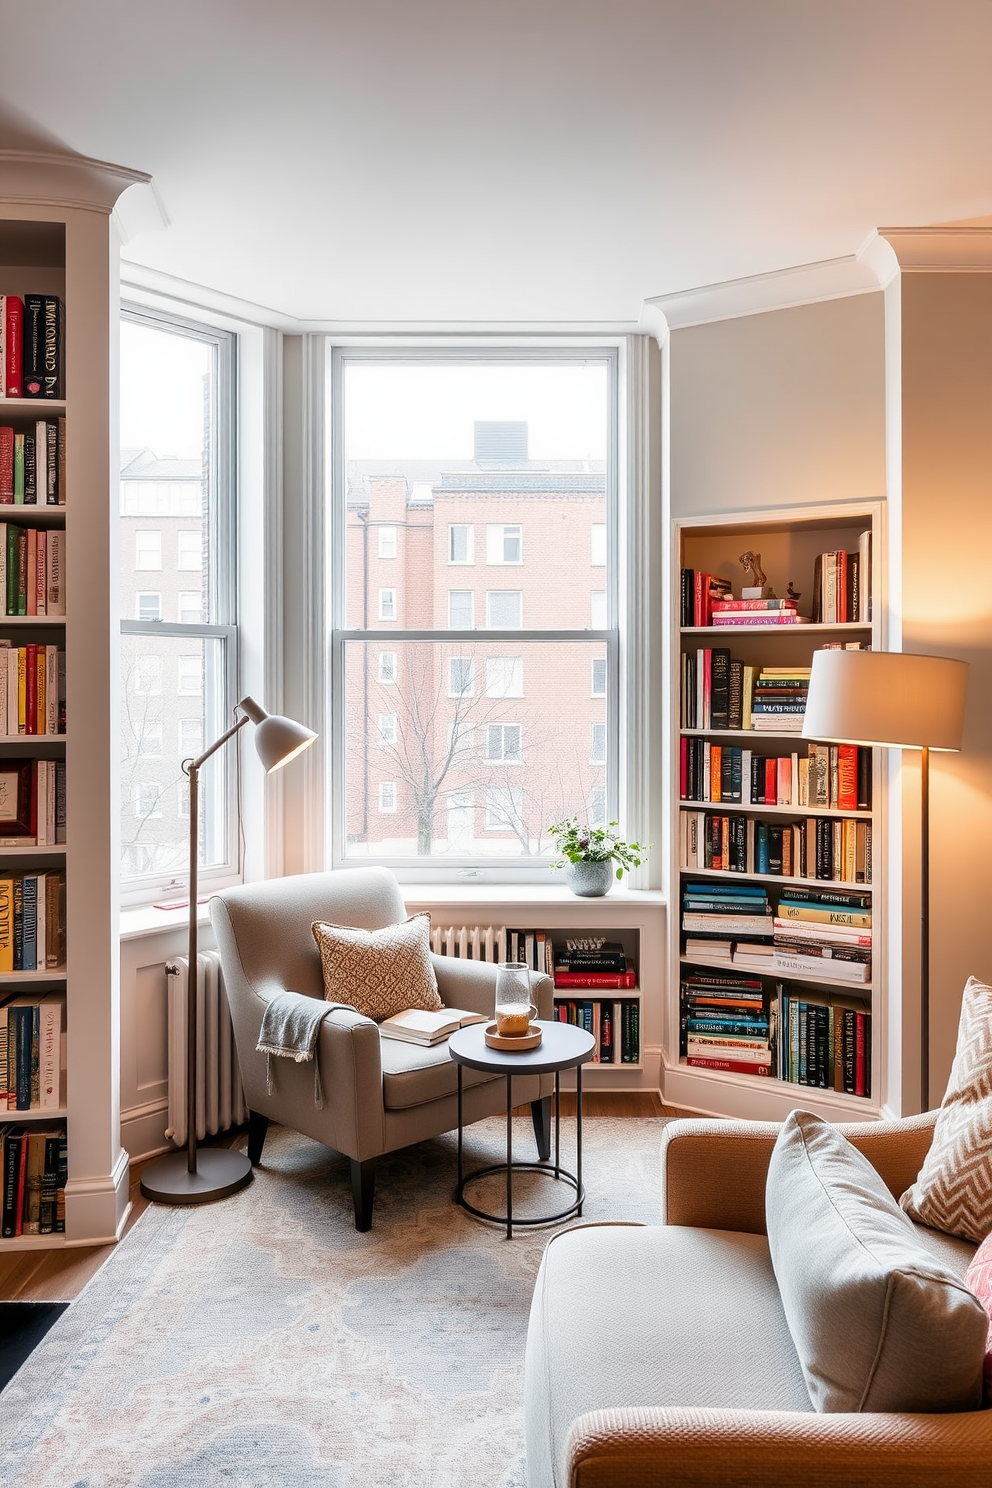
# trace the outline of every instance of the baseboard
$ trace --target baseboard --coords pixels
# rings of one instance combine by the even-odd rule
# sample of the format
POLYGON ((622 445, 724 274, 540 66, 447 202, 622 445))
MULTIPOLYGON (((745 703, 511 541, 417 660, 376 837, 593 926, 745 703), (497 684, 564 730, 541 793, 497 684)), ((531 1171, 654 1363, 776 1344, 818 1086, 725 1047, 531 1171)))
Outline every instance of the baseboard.
POLYGON ((168 1124, 168 1101, 166 1097, 143 1106, 129 1108, 121 1112, 121 1142, 133 1162, 175 1150, 174 1146, 163 1135, 168 1124))

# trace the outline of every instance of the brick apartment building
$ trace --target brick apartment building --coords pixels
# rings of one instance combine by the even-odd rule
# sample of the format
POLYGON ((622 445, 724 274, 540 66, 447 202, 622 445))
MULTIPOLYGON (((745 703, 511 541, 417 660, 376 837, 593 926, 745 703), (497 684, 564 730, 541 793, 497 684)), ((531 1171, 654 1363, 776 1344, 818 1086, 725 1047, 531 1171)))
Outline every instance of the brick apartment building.
POLYGON ((345 657, 347 838, 350 856, 444 854, 480 857, 533 855, 548 849, 547 824, 571 813, 602 822, 606 811, 607 689, 605 640, 584 639, 582 633, 606 629, 606 474, 572 462, 531 462, 526 453, 526 424, 476 424, 475 459, 457 468, 411 464, 405 473, 370 463, 350 465, 346 526, 346 627, 375 633, 374 641, 349 640, 345 657), (533 631, 570 631, 562 640, 537 640, 533 631))

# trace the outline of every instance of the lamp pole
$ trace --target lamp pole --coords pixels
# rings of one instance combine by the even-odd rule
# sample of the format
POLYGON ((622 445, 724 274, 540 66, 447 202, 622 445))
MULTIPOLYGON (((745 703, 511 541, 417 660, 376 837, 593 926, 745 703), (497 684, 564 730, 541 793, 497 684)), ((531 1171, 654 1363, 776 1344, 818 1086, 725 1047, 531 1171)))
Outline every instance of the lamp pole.
POLYGON ((929 746, 923 745, 921 755, 921 851, 922 855, 921 876, 921 1100, 921 1111, 926 1112, 929 1108, 929 1065, 930 1049, 929 973, 930 965, 929 931, 929 746))

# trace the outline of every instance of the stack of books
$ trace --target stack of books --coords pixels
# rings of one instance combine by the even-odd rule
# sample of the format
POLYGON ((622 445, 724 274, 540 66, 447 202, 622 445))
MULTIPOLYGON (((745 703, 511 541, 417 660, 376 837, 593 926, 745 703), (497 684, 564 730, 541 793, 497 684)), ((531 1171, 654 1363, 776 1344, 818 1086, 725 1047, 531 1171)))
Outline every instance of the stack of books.
POLYGON ((869 531, 860 535, 858 552, 830 551, 818 555, 814 562, 813 621, 825 624, 866 623, 871 620, 870 590, 871 536, 869 531))
POLYGON ((782 891, 773 923, 774 947, 773 965, 776 972, 799 972, 838 981, 867 984, 871 976, 872 916, 870 895, 850 891, 794 888, 782 891))
POLYGON ((795 666, 763 666, 755 680, 751 705, 751 726, 753 730, 779 733, 802 733, 811 668, 795 666))
POLYGON ((732 580, 689 568, 682 568, 681 573, 681 625, 689 627, 708 626, 711 622, 711 608, 714 602, 722 601, 732 595, 732 580))
POLYGON ((383 1020, 378 1026, 382 1037, 429 1047, 443 1041, 459 1028, 470 1024, 487 1021, 487 1015, 467 1010, 444 1007, 437 1011, 428 1011, 420 1009, 405 1009, 383 1020))
POLYGON ((685 955, 730 961, 739 952, 770 955, 773 942, 773 919, 767 893, 761 885, 733 885, 708 881, 686 883, 683 889, 682 929, 685 937, 685 955))
POLYGON ((67 1177, 67 1153, 66 1130, 64 1123, 51 1126, 0 1125, 0 1233, 4 1238, 65 1232, 65 1205, 64 1194, 67 1177))
POLYGON ((788 599, 782 600, 773 598, 738 600, 730 598, 725 600, 715 600, 710 603, 711 615, 710 624, 716 627, 727 626, 754 628, 766 627, 778 627, 808 623, 808 617, 799 615, 797 601, 788 599))
POLYGON ((780 1078, 794 1083, 866 1097, 871 1095, 871 1015, 866 1003, 834 997, 828 999, 783 987, 778 1000, 777 1068, 780 1078))
POLYGON ((555 1017, 557 1021, 583 1028, 594 1036, 595 1044, 592 1063, 639 1064, 639 1003, 635 1000, 611 1001, 601 998, 594 1001, 555 998, 555 1017))
POLYGON ((727 972, 709 976, 695 972, 681 983, 681 1019, 682 1053, 689 1066, 764 1076, 772 1073, 772 1056, 769 1018, 760 981, 727 972))
POLYGON ((633 959, 626 955, 621 943, 608 941, 584 943, 568 940, 563 943, 555 943, 553 951, 553 976, 555 989, 633 989, 636 985, 636 972, 633 959))

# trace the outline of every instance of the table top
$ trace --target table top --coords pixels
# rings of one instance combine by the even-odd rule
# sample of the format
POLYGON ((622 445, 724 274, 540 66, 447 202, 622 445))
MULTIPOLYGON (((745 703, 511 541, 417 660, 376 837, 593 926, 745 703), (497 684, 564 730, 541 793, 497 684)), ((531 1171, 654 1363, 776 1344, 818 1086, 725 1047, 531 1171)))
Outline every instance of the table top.
POLYGON ((519 1073, 543 1074, 574 1067, 591 1060, 595 1049, 595 1039, 585 1029, 555 1021, 539 1021, 537 1025, 542 1031, 542 1041, 535 1048, 514 1052, 492 1049, 485 1044, 484 1033, 487 1024, 477 1023, 458 1029, 450 1035, 448 1042, 449 1053, 456 1062, 477 1070, 508 1075, 519 1073))

